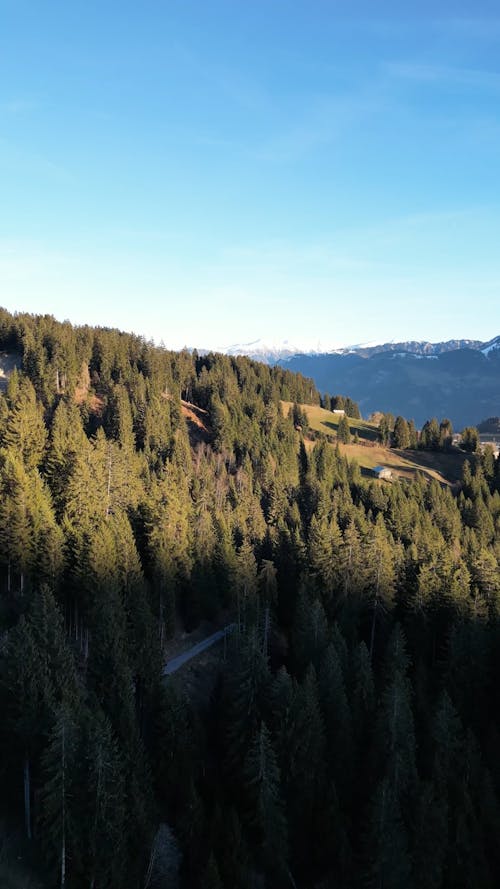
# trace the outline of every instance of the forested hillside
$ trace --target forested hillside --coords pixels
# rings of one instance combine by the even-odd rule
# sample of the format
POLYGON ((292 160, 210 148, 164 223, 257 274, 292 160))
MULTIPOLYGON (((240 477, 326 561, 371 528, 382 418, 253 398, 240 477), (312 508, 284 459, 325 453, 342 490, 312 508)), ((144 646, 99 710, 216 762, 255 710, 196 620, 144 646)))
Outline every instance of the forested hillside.
MULTIPOLYGON (((243 358, 168 352, 129 334, 1 311, 0 350, 18 362, 0 399, 0 838, 25 835, 33 887, 229 889, 375 887, 379 889, 491 889, 498 885, 500 812, 500 714, 497 704, 500 664, 500 463, 489 458, 466 463, 459 493, 422 478, 389 484, 367 479, 324 438, 306 449, 292 410, 284 417, 280 402, 320 403, 311 380, 243 358), (171 680, 160 678, 166 643, 179 627, 189 630, 224 613, 237 625, 210 698, 195 707, 171 680)), ((0 884, 19 889, 28 883, 0 847, 0 884)))

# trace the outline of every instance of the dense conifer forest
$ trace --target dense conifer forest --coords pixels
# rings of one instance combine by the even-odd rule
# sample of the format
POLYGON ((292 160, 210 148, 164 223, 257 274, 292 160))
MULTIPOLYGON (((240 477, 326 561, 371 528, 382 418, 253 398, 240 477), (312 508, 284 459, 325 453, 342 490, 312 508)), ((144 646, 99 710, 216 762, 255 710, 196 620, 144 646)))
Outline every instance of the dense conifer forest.
POLYGON ((500 708, 500 463, 472 454, 457 490, 424 480, 386 483, 367 478, 324 438, 313 442, 280 402, 321 403, 311 380, 240 357, 167 351, 133 335, 0 311, 0 350, 17 361, 0 401, 0 885, 14 889, 162 889, 495 889, 500 871, 500 708), (161 673, 168 644, 175 633, 222 620, 236 624, 205 699, 193 699, 161 673))

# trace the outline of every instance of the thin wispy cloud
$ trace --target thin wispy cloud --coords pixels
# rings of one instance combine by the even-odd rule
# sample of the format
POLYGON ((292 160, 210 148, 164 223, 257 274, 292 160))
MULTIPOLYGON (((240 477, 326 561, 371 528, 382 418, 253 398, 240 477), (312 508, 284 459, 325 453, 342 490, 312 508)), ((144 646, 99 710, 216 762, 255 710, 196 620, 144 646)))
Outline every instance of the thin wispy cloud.
MULTIPOLYGON (((476 278, 466 255, 452 267, 448 258, 453 252, 455 244, 463 242, 475 230, 487 230, 496 219, 493 208, 453 208, 388 218, 369 226, 340 227, 321 240, 305 240, 300 244, 282 239, 228 245, 204 266, 204 276, 209 280, 250 282, 260 291, 266 287, 305 291, 312 282, 324 292, 330 287, 346 286, 384 291, 384 287, 417 285, 423 274, 423 257, 436 280, 455 281, 476 278)), ((485 262, 483 274, 490 287, 500 278, 500 265, 493 256, 485 262)), ((489 249, 485 243, 486 258, 489 249)))
POLYGON ((496 71, 461 67, 455 67, 424 63, 392 62, 385 66, 389 75, 404 80, 435 85, 454 86, 460 88, 467 87, 484 90, 500 91, 500 72, 496 71))
POLYGON ((438 20, 437 24, 443 31, 455 33, 456 35, 469 40, 473 39, 489 42, 500 39, 500 17, 452 17, 448 19, 438 20))
POLYGON ((40 107, 40 103, 31 99, 19 98, 11 98, 11 99, 0 101, 0 114, 13 115, 20 115, 31 112, 38 109, 40 107))
POLYGON ((0 170, 4 173, 19 175, 24 174, 67 183, 74 180, 74 176, 67 166, 53 160, 34 150, 26 149, 7 139, 0 137, 0 170))
POLYGON ((281 130, 253 146, 252 153, 259 159, 279 163, 299 160, 319 147, 336 143, 355 127, 387 109, 387 97, 383 85, 371 84, 345 94, 329 95, 311 95, 302 99, 294 114, 296 122, 293 126, 284 125, 281 130))
POLYGON ((57 271, 70 268, 74 262, 74 258, 66 252, 33 240, 22 241, 9 239, 0 239, 0 281, 28 278, 35 273, 57 271))
POLYGON ((208 60, 202 57, 192 46, 185 45, 177 46, 172 49, 170 64, 174 58, 180 67, 187 70, 197 78, 201 86, 209 88, 223 95, 242 108, 251 111, 268 111, 272 109, 273 103, 270 91, 257 76, 253 77, 243 73, 237 67, 208 60))
POLYGON ((476 40, 487 43, 497 40, 500 36, 500 17, 494 15, 463 16, 452 15, 446 16, 426 16, 416 5, 412 11, 410 6, 399 5, 399 16, 384 17, 383 12, 375 18, 371 17, 346 19, 340 26, 344 31, 364 31, 385 39, 397 40, 409 36, 413 37, 421 33, 427 38, 434 35, 441 37, 451 35, 459 39, 476 40))

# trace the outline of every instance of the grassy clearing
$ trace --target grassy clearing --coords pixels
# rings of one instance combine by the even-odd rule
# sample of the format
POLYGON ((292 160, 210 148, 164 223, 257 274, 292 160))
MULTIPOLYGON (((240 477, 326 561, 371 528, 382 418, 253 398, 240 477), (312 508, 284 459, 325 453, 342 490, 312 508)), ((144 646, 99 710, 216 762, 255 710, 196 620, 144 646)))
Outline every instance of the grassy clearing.
POLYGON ((442 484, 451 485, 458 481, 461 477, 463 464, 468 456, 458 451, 450 454, 408 450, 404 451, 378 446, 370 447, 360 444, 345 445, 339 444, 340 450, 351 460, 356 459, 365 475, 377 465, 384 465, 391 469, 396 477, 411 479, 419 472, 429 479, 435 479, 442 484))
MULTIPOLYGON (((363 473, 367 475, 376 465, 384 465, 391 469, 396 477, 412 479, 418 471, 429 479, 435 479, 442 484, 451 485, 461 478, 463 464, 467 458, 466 454, 457 450, 451 453, 443 453, 423 451, 403 451, 387 448, 377 443, 377 426, 364 420, 348 418, 352 434, 357 431, 360 442, 347 445, 339 444, 340 451, 349 459, 357 461, 363 473)), ((312 430, 335 436, 335 438, 340 417, 318 406, 301 405, 307 415, 312 430)), ((293 405, 289 402, 282 402, 284 411, 288 412, 293 405)))
MULTIPOLYGON (((336 435, 338 426, 341 416, 315 405, 301 405, 307 415, 311 429, 328 434, 336 435)), ((359 420, 352 418, 348 418, 352 433, 357 432, 360 439, 368 441, 376 442, 378 428, 376 425, 364 420, 359 420)), ((292 402, 282 402, 284 412, 287 414, 292 406, 292 402)))

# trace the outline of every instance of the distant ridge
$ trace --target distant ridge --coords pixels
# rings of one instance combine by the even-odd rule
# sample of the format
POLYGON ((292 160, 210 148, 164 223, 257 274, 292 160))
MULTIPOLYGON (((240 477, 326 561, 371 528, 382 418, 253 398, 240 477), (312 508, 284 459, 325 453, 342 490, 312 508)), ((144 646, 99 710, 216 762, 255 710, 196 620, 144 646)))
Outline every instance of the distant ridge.
POLYGON ((364 417, 378 410, 413 418, 419 427, 430 417, 450 418, 456 429, 479 423, 483 418, 500 415, 500 335, 486 342, 471 340, 452 340, 440 343, 417 342, 391 343, 340 350, 327 354, 302 354, 281 359, 278 364, 313 378, 318 390, 331 394, 345 393, 358 402, 364 417))
POLYGON ((234 356, 242 355, 269 363, 280 362, 297 356, 318 355, 338 355, 355 354, 365 357, 386 352, 403 353, 424 356, 433 356, 456 350, 469 349, 486 353, 500 346, 500 336, 486 342, 469 339, 455 339, 434 343, 427 341, 407 341, 369 342, 350 345, 331 344, 327 345, 322 341, 295 343, 287 339, 269 342, 264 339, 258 339, 245 343, 234 344, 213 350, 234 356))
POLYGON ((232 356, 245 356, 271 364, 299 354, 309 354, 313 355, 324 354, 330 354, 337 351, 337 347, 329 347, 320 341, 299 344, 287 339, 276 341, 269 341, 262 339, 257 339, 246 343, 240 343, 222 347, 215 350, 232 356))

